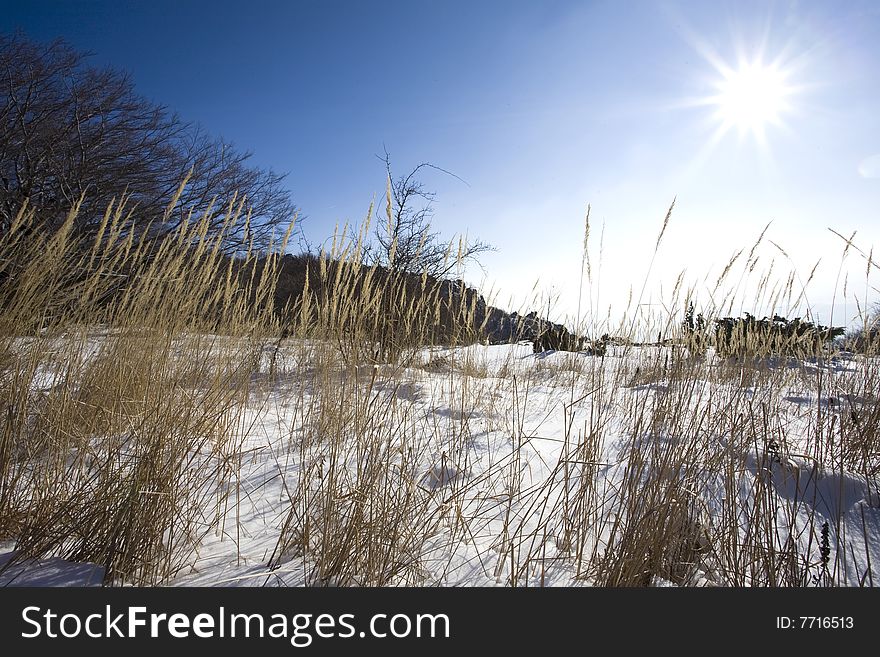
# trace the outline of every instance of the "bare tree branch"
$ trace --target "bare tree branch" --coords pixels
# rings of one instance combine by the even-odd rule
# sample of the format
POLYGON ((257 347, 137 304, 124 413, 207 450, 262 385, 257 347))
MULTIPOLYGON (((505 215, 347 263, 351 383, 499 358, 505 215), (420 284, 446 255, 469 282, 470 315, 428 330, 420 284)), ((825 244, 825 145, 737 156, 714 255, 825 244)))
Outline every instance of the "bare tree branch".
POLYGON ((469 241, 465 238, 444 241, 438 232, 432 232, 433 204, 436 196, 434 192, 428 191, 418 179, 419 173, 428 168, 439 171, 467 183, 456 175, 435 165, 425 162, 418 165, 406 175, 395 179, 392 172, 391 159, 386 149, 382 159, 386 167, 389 201, 385 208, 385 218, 377 210, 377 220, 374 233, 374 246, 366 251, 375 264, 379 264, 395 272, 426 273, 437 278, 446 278, 458 267, 467 262, 479 263, 479 259, 484 253, 494 250, 492 246, 479 240, 469 241))
POLYGON ((26 198, 49 229, 63 221, 72 205, 83 199, 75 228, 85 236, 97 226, 111 200, 127 196, 135 209, 135 227, 145 228, 151 222, 156 234, 174 230, 191 211, 196 218, 208 212, 209 231, 219 231, 231 199, 245 199, 245 210, 250 213, 249 235, 233 232, 227 241, 227 251, 234 252, 252 237, 257 248, 269 243, 273 233, 282 234, 297 210, 283 184, 284 176, 250 165, 251 153, 238 151, 231 143, 206 135, 202 129, 136 94, 129 76, 112 69, 97 69, 86 64, 87 54, 76 52, 60 39, 48 44, 33 43, 20 36, 0 36, 0 231, 6 230, 26 198), (190 171, 190 179, 173 214, 166 216, 166 207, 190 171))

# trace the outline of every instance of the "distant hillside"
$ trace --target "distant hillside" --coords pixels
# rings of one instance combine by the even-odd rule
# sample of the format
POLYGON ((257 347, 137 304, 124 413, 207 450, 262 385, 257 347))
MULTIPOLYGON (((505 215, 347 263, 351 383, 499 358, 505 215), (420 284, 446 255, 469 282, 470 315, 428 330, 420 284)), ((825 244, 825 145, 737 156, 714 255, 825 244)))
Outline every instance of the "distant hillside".
MULTIPOLYGON (((460 322, 465 321, 468 336, 471 340, 499 344, 536 339, 542 331, 564 331, 564 326, 540 317, 534 312, 523 315, 488 305, 478 290, 468 286, 461 280, 450 280, 412 274, 397 274, 405 277, 409 295, 436 294, 440 305, 435 337, 440 343, 456 329, 461 332, 460 322)), ((302 298, 306 286, 307 272, 309 294, 316 298, 329 293, 336 275, 335 269, 341 267, 362 278, 372 269, 374 278, 384 279, 391 274, 383 267, 358 266, 337 261, 325 262, 323 276, 320 258, 311 254, 285 255, 281 261, 275 296, 276 309, 281 313, 286 308, 293 308, 302 298)))

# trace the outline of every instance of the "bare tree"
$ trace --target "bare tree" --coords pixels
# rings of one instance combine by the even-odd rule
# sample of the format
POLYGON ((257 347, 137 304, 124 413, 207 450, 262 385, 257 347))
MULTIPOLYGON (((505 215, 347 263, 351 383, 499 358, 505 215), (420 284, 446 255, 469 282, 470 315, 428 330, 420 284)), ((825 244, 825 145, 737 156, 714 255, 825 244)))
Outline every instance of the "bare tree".
POLYGON ((45 46, 18 36, 0 36, 0 231, 6 230, 26 199, 46 227, 59 224, 75 203, 82 199, 75 229, 87 235, 99 223, 110 201, 125 196, 134 211, 135 226, 145 227, 149 222, 155 232, 171 231, 191 212, 194 217, 209 216, 211 232, 219 229, 230 204, 243 202, 242 211, 251 213, 248 228, 230 236, 229 251, 253 240, 258 247, 267 243, 272 233, 291 221, 296 209, 282 183, 284 176, 249 165, 250 153, 237 151, 232 144, 206 135, 197 125, 183 122, 178 116, 136 94, 129 76, 112 69, 98 69, 87 64, 87 55, 75 51, 60 39, 45 46), (189 179, 172 216, 164 213, 185 177, 189 179))
POLYGON ((405 176, 394 179, 390 156, 386 150, 383 159, 386 168, 388 184, 384 221, 379 215, 375 231, 375 243, 372 253, 373 261, 395 272, 426 273, 437 278, 446 278, 460 263, 471 262, 479 264, 479 258, 482 254, 494 250, 492 246, 479 240, 469 241, 465 238, 443 241, 438 233, 431 230, 435 193, 426 190, 417 177, 424 169, 433 169, 462 180, 458 176, 430 163, 421 163, 405 176))

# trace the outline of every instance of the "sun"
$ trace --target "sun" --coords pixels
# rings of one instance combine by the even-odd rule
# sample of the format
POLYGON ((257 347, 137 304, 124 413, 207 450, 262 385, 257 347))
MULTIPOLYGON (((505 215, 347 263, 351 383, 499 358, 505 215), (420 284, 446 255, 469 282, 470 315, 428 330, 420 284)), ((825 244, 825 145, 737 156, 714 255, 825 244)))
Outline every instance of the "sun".
POLYGON ((776 66, 763 64, 759 61, 741 63, 736 69, 726 67, 721 71, 722 79, 716 83, 717 94, 709 99, 716 108, 715 116, 721 123, 722 134, 733 128, 738 130, 740 135, 751 133, 762 141, 767 125, 781 125, 783 115, 790 109, 788 100, 792 91, 787 82, 787 75, 776 66))

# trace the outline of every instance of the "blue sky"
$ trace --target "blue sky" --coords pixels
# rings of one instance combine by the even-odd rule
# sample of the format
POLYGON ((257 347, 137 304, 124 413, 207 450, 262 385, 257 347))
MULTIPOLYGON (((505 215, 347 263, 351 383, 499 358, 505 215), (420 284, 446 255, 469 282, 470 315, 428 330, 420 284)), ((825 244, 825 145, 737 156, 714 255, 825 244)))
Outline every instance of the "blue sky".
MULTIPOLYGON (((529 310, 533 288, 557 319, 573 315, 577 310, 585 209, 591 203, 591 283, 585 286, 581 313, 618 318, 626 308, 630 287, 646 309, 663 307, 681 270, 699 305, 709 303, 714 283, 734 252, 749 249, 769 221, 767 236, 786 253, 765 242, 753 280, 773 263, 773 275, 784 281, 791 268, 803 282, 820 258, 806 301, 823 322, 849 323, 857 310, 852 296, 871 302, 880 298, 876 272, 866 282, 866 260, 851 252, 841 268, 842 243, 828 228, 850 236, 867 253, 880 236, 880 2, 529 2, 449 1, 51 2, 2 2, 0 31, 20 30, 38 41, 64 36, 75 48, 94 51, 93 62, 129 70, 140 92, 254 153, 254 162, 289 174, 287 183, 305 216, 304 232, 316 245, 330 235, 336 222, 361 221, 371 201, 385 194, 384 168, 375 156, 387 148, 399 174, 426 160, 466 180, 428 172, 421 181, 437 193, 435 227, 447 236, 465 232, 497 247, 465 279, 492 292, 498 305, 529 310), (757 99, 731 103, 728 81, 750 66, 770 79, 757 99), (673 197, 677 205, 649 274, 656 238, 673 197), (767 112, 748 124, 737 121, 743 112, 767 112)), ((753 310, 748 300, 732 310, 753 310)))

